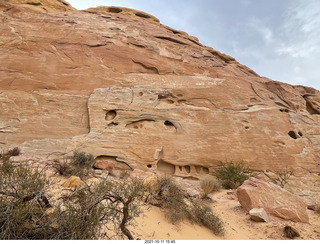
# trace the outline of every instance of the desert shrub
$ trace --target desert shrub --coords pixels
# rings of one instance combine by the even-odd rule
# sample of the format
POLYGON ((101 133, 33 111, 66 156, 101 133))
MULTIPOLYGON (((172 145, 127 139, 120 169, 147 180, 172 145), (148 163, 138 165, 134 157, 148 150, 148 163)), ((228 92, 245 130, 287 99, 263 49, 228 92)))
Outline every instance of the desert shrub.
POLYGON ((7 155, 12 156, 16 156, 20 155, 20 151, 21 152, 19 148, 17 147, 16 147, 12 149, 7 152, 7 155))
POLYGON ((185 198, 182 191, 174 182, 171 178, 166 177, 158 179, 159 183, 159 188, 154 197, 158 200, 159 205, 166 210, 166 218, 172 223, 176 225, 182 221, 186 219, 190 221, 206 227, 210 229, 214 234, 219 235, 224 235, 223 223, 218 217, 214 215, 210 208, 205 206, 202 202, 189 200, 185 198))
POLYGON ((92 167, 92 166, 94 162, 94 158, 92 154, 87 154, 84 152, 75 151, 74 150, 73 155, 70 159, 70 163, 73 165, 80 167, 92 167))
POLYGON ((214 171, 213 175, 215 176, 222 182, 222 186, 227 189, 235 189, 238 187, 246 180, 250 177, 254 176, 254 175, 251 170, 250 170, 245 166, 244 165, 242 161, 240 162, 235 162, 232 161, 228 162, 220 162, 220 167, 214 171))
POLYGON ((216 178, 216 177, 208 175, 204 178, 200 180, 200 186, 203 194, 202 198, 207 198, 210 193, 217 191, 221 189, 221 185, 219 181, 216 178))
POLYGON ((167 209, 166 218, 171 222, 174 224, 178 223, 183 220, 188 212, 187 209, 188 206, 184 200, 184 196, 182 191, 174 182, 171 178, 165 177, 164 178, 160 178, 158 181, 159 186, 158 191, 154 194, 156 194, 156 198, 159 200, 161 207, 167 209))
POLYGON ((79 173, 78 170, 65 159, 61 162, 59 161, 55 161, 55 165, 54 163, 53 167, 57 172, 59 175, 63 175, 64 176, 69 177, 73 175, 77 175, 79 173))
POLYGON ((119 177, 122 179, 126 179, 130 177, 131 171, 132 170, 122 170, 120 173, 119 177))
POLYGON ((39 229, 39 223, 42 222, 45 217, 45 210, 51 206, 45 195, 45 189, 48 184, 48 182, 40 172, 31 170, 23 167, 15 167, 9 162, 8 158, 2 158, 2 163, 0 166, 0 239, 39 239, 39 233, 43 233, 39 229))
POLYGON ((223 223, 220 219, 219 217, 215 216, 210 208, 204 205, 199 202, 193 202, 191 208, 191 214, 190 216, 192 221, 204 226, 212 231, 214 234, 219 236, 224 235, 224 230, 223 223))
POLYGON ((68 177, 73 175, 79 177, 83 179, 87 177, 88 176, 94 162, 94 158, 92 154, 87 154, 84 152, 74 151, 72 156, 68 158, 66 156, 62 161, 62 162, 59 161, 53 166, 60 175, 63 175, 68 177))
POLYGON ((282 188, 284 188, 284 187, 288 182, 289 178, 293 175, 293 172, 288 170, 288 168, 285 169, 280 171, 277 171, 276 173, 278 177, 278 180, 277 180, 282 188))
POLYGON ((297 230, 290 226, 285 226, 283 230, 285 235, 285 237, 289 238, 290 239, 294 239, 296 237, 300 237, 300 235, 297 230))
POLYGON ((132 241, 134 238, 126 226, 133 225, 134 218, 139 216, 141 212, 140 205, 140 199, 143 192, 142 182, 138 180, 129 180, 125 182, 113 182, 105 180, 102 180, 94 186, 80 189, 76 192, 71 194, 70 197, 65 198, 65 204, 59 207, 58 211, 55 213, 56 227, 57 225, 55 239, 76 239, 80 240, 82 239, 89 240, 98 239, 108 233, 103 233, 103 227, 108 223, 113 223, 114 231, 118 236, 123 237, 125 236, 132 241))

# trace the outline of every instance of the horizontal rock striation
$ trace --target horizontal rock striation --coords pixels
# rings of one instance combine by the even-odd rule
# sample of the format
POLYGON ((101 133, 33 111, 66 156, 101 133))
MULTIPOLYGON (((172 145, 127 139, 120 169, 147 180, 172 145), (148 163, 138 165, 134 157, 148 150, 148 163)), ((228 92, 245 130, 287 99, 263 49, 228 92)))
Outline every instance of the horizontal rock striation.
MULTIPOLYGON (((5 150, 19 145, 24 155, 37 156, 45 158, 61 157, 75 150, 83 150, 99 158, 106 158, 114 164, 116 168, 159 172, 197 180, 206 174, 222 160, 243 160, 254 171, 278 171, 287 168, 295 172, 287 187, 302 196, 310 197, 319 195, 320 178, 320 92, 311 88, 286 84, 261 77, 247 67, 239 63, 233 58, 201 44, 197 38, 163 25, 154 17, 138 11, 114 7, 101 7, 84 11, 77 11, 63 1, 49 1, 53 4, 64 5, 66 9, 57 11, 40 11, 12 0, 0 2, 0 150, 5 150)), ((30 4, 37 7, 46 5, 48 1, 30 4)))

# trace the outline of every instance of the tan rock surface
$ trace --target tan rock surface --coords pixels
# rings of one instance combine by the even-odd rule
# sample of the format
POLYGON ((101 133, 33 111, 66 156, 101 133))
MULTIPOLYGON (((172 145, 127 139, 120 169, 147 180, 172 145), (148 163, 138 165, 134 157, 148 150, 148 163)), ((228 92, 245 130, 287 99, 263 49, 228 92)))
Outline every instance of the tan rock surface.
POLYGON ((69 3, 63 0, 1 0, 7 2, 8 2, 12 4, 16 4, 29 8, 38 12, 50 12, 54 13, 59 12, 73 11, 77 9, 72 7, 69 3))
MULTIPOLYGON (((320 92, 311 88, 289 85, 261 77, 229 56, 203 45, 194 37, 162 25, 153 18, 131 10, 113 11, 109 7, 78 11, 43 13, 6 1, 0 1, 0 112, 0 151, 19 145, 24 156, 37 156, 47 158, 63 156, 77 150, 92 153, 95 157, 111 159, 116 168, 157 172, 198 180, 222 160, 244 160, 252 170, 276 172, 287 167, 295 173, 286 188, 312 201, 319 197, 320 181, 319 149, 320 141, 320 92)), ((49 1, 67 7, 62 1, 49 1)), ((41 6, 49 2, 41 0, 41 6)))
POLYGON ((285 220, 289 220, 294 222, 298 222, 309 223, 309 218, 307 212, 307 205, 302 199, 297 196, 292 194, 276 185, 254 178, 248 178, 237 190, 237 196, 240 203, 245 210, 248 211, 252 210, 254 208, 262 208, 265 210, 269 217, 273 217, 273 220, 280 219, 285 220))
POLYGON ((83 183, 83 182, 79 177, 75 176, 72 176, 62 184, 63 187, 70 188, 78 187, 82 185, 83 183))

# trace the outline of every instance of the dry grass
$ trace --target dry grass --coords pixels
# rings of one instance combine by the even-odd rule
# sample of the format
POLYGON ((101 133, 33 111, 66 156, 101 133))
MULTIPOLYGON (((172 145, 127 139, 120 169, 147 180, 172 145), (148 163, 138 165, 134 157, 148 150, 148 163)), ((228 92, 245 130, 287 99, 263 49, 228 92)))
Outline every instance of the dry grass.
POLYGON ((220 190, 222 186, 221 185, 219 181, 218 181, 216 177, 209 175, 202 179, 201 178, 200 184, 202 192, 202 198, 207 198, 210 193, 220 190))

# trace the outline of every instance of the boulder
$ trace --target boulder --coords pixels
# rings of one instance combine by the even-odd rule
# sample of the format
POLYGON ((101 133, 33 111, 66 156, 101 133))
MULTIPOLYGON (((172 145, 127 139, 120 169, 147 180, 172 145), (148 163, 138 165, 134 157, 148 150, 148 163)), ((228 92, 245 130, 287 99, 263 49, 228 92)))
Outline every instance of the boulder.
POLYGON ((104 161, 99 161, 95 162, 95 165, 94 163, 93 168, 103 170, 107 170, 111 175, 115 167, 115 164, 106 160, 102 160, 104 161))
POLYGON ((257 179, 251 177, 240 186, 237 190, 237 196, 240 203, 244 209, 248 211, 254 208, 263 208, 272 220, 282 219, 283 220, 289 220, 294 222, 298 222, 309 223, 309 218, 307 212, 307 205, 302 199, 295 195, 287 191, 272 183, 257 179))
POLYGON ((63 183, 62 186, 68 188, 72 188, 81 186, 83 183, 83 182, 79 177, 75 176, 71 176, 68 180, 63 183))
POLYGON ((251 219, 257 222, 268 222, 268 216, 264 209, 262 208, 254 208, 249 211, 249 216, 250 214, 251 219))

